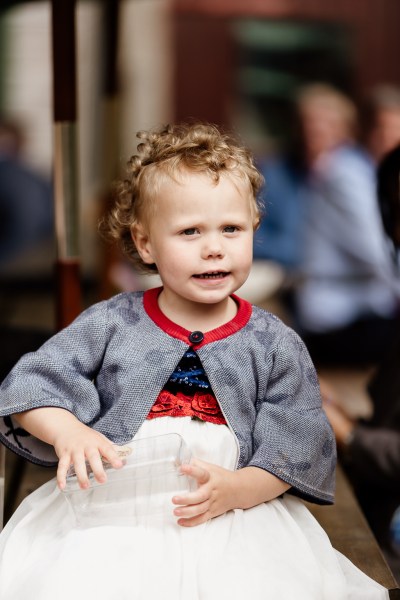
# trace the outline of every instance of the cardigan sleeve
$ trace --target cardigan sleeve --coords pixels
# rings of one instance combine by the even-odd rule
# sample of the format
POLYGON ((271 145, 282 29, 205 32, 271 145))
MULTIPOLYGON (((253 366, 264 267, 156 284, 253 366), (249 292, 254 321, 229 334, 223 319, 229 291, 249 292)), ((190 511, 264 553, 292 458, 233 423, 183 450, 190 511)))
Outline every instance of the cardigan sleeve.
POLYGON ((253 455, 248 465, 262 467, 293 486, 289 492, 313 502, 324 504, 334 502, 334 480, 336 461, 336 446, 333 431, 322 408, 318 378, 308 353, 302 341, 295 332, 288 328, 267 360, 270 364, 269 376, 263 397, 256 403, 257 414, 253 434, 253 455))
POLYGON ((11 415, 40 407, 59 407, 70 411, 81 421, 88 424, 98 419, 102 411, 101 403, 94 382, 102 361, 107 341, 107 312, 106 303, 102 302, 87 309, 69 326, 48 340, 38 351, 24 355, 5 379, 0 388, 0 441, 14 451, 35 463, 51 466, 58 461, 52 446, 42 442, 19 427, 11 415))

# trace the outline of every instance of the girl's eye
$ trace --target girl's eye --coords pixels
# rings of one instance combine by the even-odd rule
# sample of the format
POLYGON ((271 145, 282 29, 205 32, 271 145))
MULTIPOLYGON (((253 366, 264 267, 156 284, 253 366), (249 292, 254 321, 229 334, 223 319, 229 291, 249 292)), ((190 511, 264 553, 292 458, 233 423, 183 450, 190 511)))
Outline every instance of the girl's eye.
POLYGON ((229 233, 233 233, 239 230, 237 226, 227 226, 225 227, 224 228, 224 232, 229 233))
POLYGON ((185 235, 189 235, 188 236, 194 235, 199 231, 195 228, 190 228, 186 229, 182 232, 184 236, 185 235))

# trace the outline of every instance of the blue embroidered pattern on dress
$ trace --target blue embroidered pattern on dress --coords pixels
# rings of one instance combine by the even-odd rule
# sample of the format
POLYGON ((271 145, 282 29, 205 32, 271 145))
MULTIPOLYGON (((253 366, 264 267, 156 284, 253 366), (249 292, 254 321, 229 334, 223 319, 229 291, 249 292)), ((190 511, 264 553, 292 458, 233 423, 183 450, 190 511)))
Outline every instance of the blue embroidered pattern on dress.
POLYGON ((169 379, 164 389, 168 390, 175 393, 179 391, 189 395, 194 395, 196 390, 208 390, 212 392, 210 383, 198 356, 197 353, 190 349, 186 351, 184 355, 169 379))

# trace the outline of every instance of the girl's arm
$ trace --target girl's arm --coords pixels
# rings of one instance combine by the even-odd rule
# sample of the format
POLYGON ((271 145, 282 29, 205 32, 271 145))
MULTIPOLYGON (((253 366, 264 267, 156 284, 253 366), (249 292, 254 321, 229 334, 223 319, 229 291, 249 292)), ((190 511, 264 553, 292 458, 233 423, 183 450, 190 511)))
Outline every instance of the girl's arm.
POLYGON ((17 422, 27 431, 36 437, 49 444, 53 445, 59 460, 57 472, 57 483, 61 490, 65 487, 67 472, 71 464, 74 465, 78 480, 81 488, 87 488, 89 484, 86 465, 87 460, 97 481, 101 483, 106 480, 106 476, 101 458, 104 457, 115 468, 121 467, 122 463, 112 443, 102 434, 83 424, 70 411, 57 407, 41 407, 13 415, 17 422))
POLYGON ((197 481, 198 487, 196 491, 183 496, 177 496, 173 497, 173 503, 180 506, 173 511, 175 515, 179 517, 177 524, 188 527, 203 523, 232 509, 247 509, 275 498, 287 491, 291 486, 274 475, 258 467, 246 467, 236 471, 232 471, 195 459, 192 464, 181 467, 182 473, 192 477, 197 481))

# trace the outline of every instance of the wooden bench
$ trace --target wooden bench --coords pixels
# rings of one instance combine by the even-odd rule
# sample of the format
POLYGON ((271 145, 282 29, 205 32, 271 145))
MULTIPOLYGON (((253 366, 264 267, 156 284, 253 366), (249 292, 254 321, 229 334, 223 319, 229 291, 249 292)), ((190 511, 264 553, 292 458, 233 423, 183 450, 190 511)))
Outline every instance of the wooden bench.
POLYGON ((351 487, 340 465, 338 465, 336 476, 336 498, 334 506, 322 506, 306 503, 309 509, 327 533, 334 548, 351 560, 359 569, 386 588, 389 592, 390 599, 400 600, 400 589, 392 574, 355 497, 351 487))

